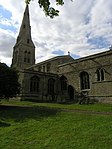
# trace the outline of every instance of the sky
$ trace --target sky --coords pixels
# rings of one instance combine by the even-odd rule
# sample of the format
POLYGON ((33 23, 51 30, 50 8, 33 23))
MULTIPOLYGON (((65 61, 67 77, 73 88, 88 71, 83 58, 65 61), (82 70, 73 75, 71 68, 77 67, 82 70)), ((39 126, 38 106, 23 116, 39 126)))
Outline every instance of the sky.
MULTIPOLYGON (((56 9, 60 10, 60 15, 51 20, 50 18, 45 16, 44 12, 39 8, 38 4, 38 0, 33 0, 29 6, 30 14, 30 18, 32 37, 34 43, 36 48, 36 63, 59 55, 67 55, 69 50, 71 56, 75 59, 102 52, 108 50, 112 43, 112 0, 75 0, 72 2, 69 0, 65 0, 65 4, 62 6, 56 6, 53 2, 52 4, 56 9)), ((12 61, 13 47, 15 45, 16 41, 22 20, 25 8, 25 4, 24 0, 0 0, 0 62, 6 63, 9 67, 12 61)))

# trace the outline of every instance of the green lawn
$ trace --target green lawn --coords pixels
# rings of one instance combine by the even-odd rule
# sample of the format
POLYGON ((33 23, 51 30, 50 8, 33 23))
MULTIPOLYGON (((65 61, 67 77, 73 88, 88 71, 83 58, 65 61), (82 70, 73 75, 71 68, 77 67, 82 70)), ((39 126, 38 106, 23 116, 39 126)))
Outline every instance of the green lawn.
POLYGON ((9 102, 1 102, 0 111, 0 149, 112 149, 112 115, 100 115, 83 114, 75 112, 64 112, 60 110, 60 108, 69 109, 77 109, 93 111, 106 111, 112 112, 112 105, 106 104, 83 105, 79 105, 75 104, 68 105, 41 103, 25 102, 11 101, 9 102))
POLYGON ((16 100, 12 100, 10 101, 1 101, 0 103, 6 105, 16 105, 31 106, 39 106, 44 107, 55 108, 64 109, 75 110, 79 110, 77 109, 82 110, 92 111, 101 112, 112 112, 112 104, 102 104, 104 103, 100 104, 102 103, 90 104, 86 105, 88 104, 83 105, 77 104, 65 104, 49 103, 39 103, 35 102, 21 101, 21 102, 16 100))

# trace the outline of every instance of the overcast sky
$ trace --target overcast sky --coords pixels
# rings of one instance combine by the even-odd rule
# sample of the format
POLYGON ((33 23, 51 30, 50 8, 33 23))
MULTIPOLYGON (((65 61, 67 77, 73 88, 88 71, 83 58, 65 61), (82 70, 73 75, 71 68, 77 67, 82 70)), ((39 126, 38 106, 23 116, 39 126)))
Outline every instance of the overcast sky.
MULTIPOLYGON (((101 52, 109 49, 109 47, 112 43, 112 0, 75 0, 72 2, 69 0, 64 0, 66 1, 64 5, 65 6, 55 7, 60 10, 60 16, 53 19, 46 17, 41 9, 39 8, 37 0, 35 0, 30 3, 29 9, 30 7, 30 13, 32 37, 36 48, 36 62, 41 61, 50 58, 54 56, 66 54, 70 52, 72 57, 77 58, 86 56, 92 54, 101 52)), ((24 0, 0 0, 0 61, 10 65, 11 63, 13 48, 17 38, 21 23, 25 6, 24 0)))

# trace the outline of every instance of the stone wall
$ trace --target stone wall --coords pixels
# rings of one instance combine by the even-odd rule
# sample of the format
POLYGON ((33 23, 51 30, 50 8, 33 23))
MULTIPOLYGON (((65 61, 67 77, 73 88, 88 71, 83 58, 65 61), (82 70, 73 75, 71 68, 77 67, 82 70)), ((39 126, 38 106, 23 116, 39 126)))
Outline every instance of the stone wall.
MULTIPOLYGON (((110 50, 110 51, 98 54, 84 58, 79 59, 74 61, 67 64, 61 65, 59 67, 59 74, 60 76, 63 75, 67 78, 68 82, 68 84, 72 85, 76 91, 80 93, 82 90, 81 91, 80 73, 84 71, 88 73, 89 75, 90 87, 89 91, 89 95, 92 99, 93 97, 98 99, 99 97, 105 98, 111 100, 112 98, 112 50, 110 50), (104 80, 100 81, 102 80, 97 81, 97 77, 96 70, 100 68, 103 68, 104 72, 104 80)), ((101 98, 100 99, 101 102, 101 98)))
POLYGON ((39 100, 37 101, 42 100, 40 101, 45 100, 55 100, 52 98, 56 98, 57 95, 59 91, 57 90, 59 89, 58 84, 59 86, 58 79, 58 75, 49 73, 44 73, 35 71, 25 70, 22 73, 22 70, 20 74, 21 78, 20 76, 22 90, 21 93, 21 100, 31 100, 35 99, 33 100, 39 100), (38 92, 31 92, 30 89, 30 81, 32 77, 34 77, 35 76, 39 78, 39 88, 38 92), (52 78, 53 80, 54 78, 54 91, 53 95, 49 94, 48 91, 48 80, 52 78), (54 96, 56 97, 53 97, 54 96))
POLYGON ((58 74, 58 65, 59 65, 73 61, 73 58, 71 56, 67 55, 63 56, 58 56, 45 61, 38 63, 35 65, 27 69, 38 71, 41 72, 51 73, 58 74))

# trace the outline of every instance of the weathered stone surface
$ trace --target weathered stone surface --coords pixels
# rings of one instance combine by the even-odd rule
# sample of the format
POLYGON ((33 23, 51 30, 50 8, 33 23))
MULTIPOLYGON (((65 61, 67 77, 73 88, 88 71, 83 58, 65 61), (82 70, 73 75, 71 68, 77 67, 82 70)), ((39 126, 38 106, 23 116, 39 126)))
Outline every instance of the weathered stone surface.
POLYGON ((27 5, 24 14, 22 23, 17 41, 14 47, 13 54, 12 67, 16 68, 19 72, 19 81, 21 85, 21 93, 18 97, 23 100, 27 99, 31 100, 31 99, 35 100, 48 101, 55 101, 59 102, 72 101, 77 102, 79 97, 80 97, 81 93, 85 94, 92 100, 98 100, 101 102, 112 102, 112 51, 111 49, 107 51, 101 53, 86 57, 74 60, 70 55, 58 56, 39 63, 35 64, 35 47, 32 40, 31 36, 31 32, 29 16, 29 10, 27 5))

